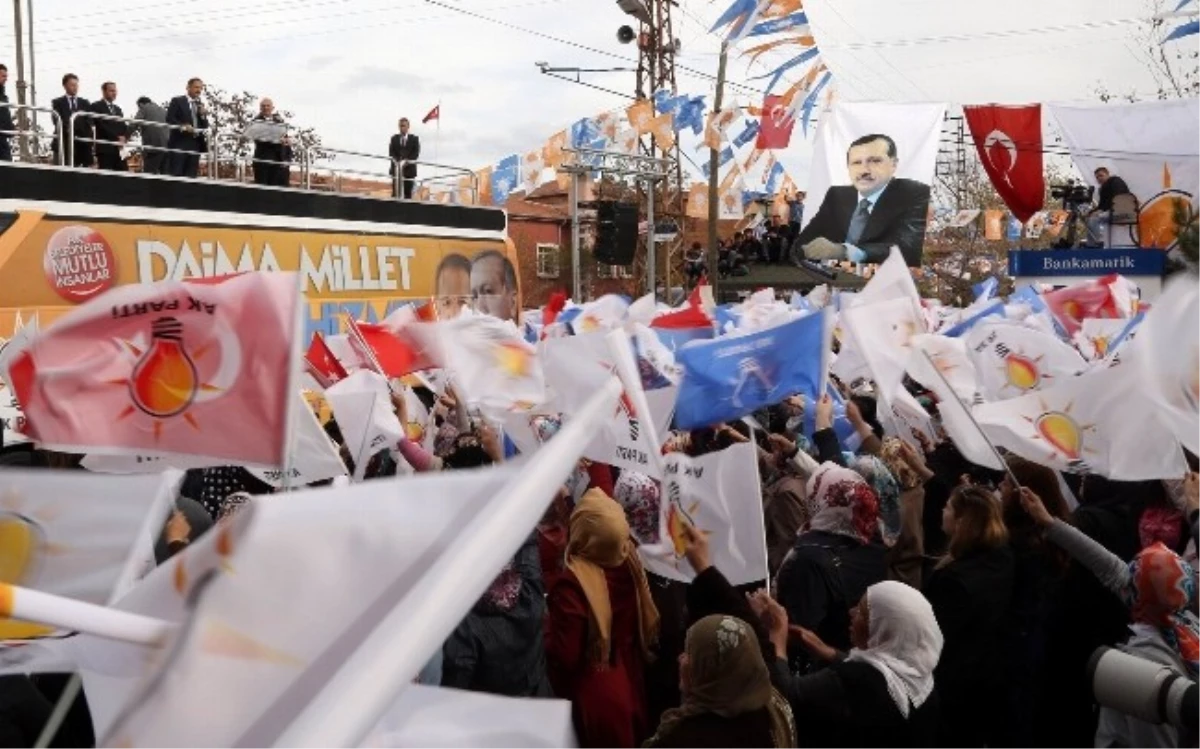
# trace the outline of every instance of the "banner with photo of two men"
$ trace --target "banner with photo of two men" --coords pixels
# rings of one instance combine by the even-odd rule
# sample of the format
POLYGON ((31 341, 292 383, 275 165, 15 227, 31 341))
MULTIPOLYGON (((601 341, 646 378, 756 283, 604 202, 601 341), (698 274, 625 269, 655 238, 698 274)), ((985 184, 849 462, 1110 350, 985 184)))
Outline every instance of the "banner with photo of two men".
POLYGON ((806 259, 815 261, 840 260, 862 263, 881 263, 886 259, 892 246, 898 246, 909 266, 920 266, 936 160, 946 107, 941 104, 838 103, 822 119, 817 132, 804 216, 798 241, 806 259))

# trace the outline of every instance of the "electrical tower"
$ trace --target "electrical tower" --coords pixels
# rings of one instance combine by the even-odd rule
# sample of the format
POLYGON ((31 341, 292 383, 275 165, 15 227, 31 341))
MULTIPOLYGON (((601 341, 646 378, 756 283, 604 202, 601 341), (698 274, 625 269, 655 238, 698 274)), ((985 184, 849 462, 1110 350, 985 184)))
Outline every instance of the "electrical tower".
MULTIPOLYGON (((680 43, 673 31, 671 7, 677 4, 675 0, 643 0, 649 13, 649 22, 643 18, 637 40, 639 56, 636 78, 636 97, 652 99, 657 91, 667 91, 673 96, 677 95, 675 55, 680 51, 680 43)), ((649 145, 642 143, 639 148, 645 156, 671 160, 674 164, 665 179, 654 185, 655 220, 673 220, 679 231, 675 239, 656 245, 656 277, 664 279, 668 291, 672 284, 672 271, 676 258, 681 256, 684 239, 685 205, 686 197, 682 178, 681 157, 678 140, 669 148, 664 148, 652 138, 649 145)), ((655 228, 650 225, 647 229, 647 239, 655 228)))

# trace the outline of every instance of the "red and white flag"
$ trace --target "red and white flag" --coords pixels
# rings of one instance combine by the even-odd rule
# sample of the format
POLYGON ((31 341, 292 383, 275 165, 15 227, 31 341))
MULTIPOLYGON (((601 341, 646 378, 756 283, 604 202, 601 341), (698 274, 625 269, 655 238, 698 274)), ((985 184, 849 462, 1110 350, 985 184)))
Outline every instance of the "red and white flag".
POLYGON ((755 145, 756 149, 782 149, 788 147, 795 122, 795 118, 790 113, 785 97, 774 95, 766 95, 762 110, 761 124, 755 145))
POLYGON ((426 124, 431 121, 436 120, 440 120, 440 103, 430 110, 422 120, 422 124, 426 124))
POLYGON ((351 343, 380 373, 390 377, 401 377, 412 372, 440 366, 440 362, 420 342, 409 335, 406 328, 390 329, 381 324, 375 324, 350 321, 348 328, 351 343))
POLYGON ((1126 295, 1123 279, 1114 274, 1092 281, 1087 281, 1044 294, 1042 298, 1051 313, 1066 333, 1068 337, 1072 337, 1081 330, 1082 320, 1092 318, 1109 319, 1125 317, 1124 311, 1129 305, 1120 298, 1126 295))
POLYGON ((993 105, 965 106, 964 113, 981 162, 993 185, 1010 210, 1023 224, 1043 207, 1045 186, 1043 168, 1041 106, 1037 104, 1020 106, 993 105))
POLYGON ((29 343, 9 364, 10 381, 27 419, 26 434, 46 448, 78 453, 193 455, 277 467, 285 461, 293 376, 299 354, 299 285, 296 273, 246 273, 211 279, 121 286, 75 309, 29 343))
POLYGON ((322 388, 326 388, 346 377, 348 374, 344 366, 332 352, 319 332, 315 332, 305 356, 306 367, 309 372, 322 388))

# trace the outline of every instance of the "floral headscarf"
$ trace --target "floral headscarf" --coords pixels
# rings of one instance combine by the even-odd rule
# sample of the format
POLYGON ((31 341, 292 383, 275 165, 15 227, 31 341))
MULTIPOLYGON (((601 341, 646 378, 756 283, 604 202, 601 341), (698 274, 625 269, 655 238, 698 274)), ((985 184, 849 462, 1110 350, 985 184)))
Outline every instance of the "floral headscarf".
POLYGON ((877 531, 878 517, 878 501, 874 492, 860 475, 851 470, 830 462, 825 462, 810 476, 806 488, 806 509, 810 518, 803 531, 816 530, 846 536, 867 544, 877 531))
POLYGON ((614 498, 623 508, 634 538, 642 545, 656 544, 659 539, 659 516, 661 491, 658 483, 646 474, 625 470, 620 475, 614 486, 614 498))
POLYGON ((896 437, 888 437, 883 440, 880 456, 899 484, 902 492, 918 487, 923 483, 918 475, 907 462, 903 455, 903 441, 896 437))
POLYGON ((869 455, 862 455, 854 458, 850 463, 850 468, 864 478, 871 487, 878 499, 879 522, 881 534, 886 542, 891 543, 899 536, 901 523, 899 502, 901 490, 899 485, 885 463, 877 457, 869 455))
POLYGON ((1190 565, 1159 541, 1139 553, 1129 565, 1130 579, 1125 595, 1133 621, 1157 628, 1162 634, 1164 639, 1177 653, 1187 667, 1192 678, 1196 678, 1200 659, 1200 636, 1197 617, 1193 612, 1196 601, 1196 574, 1190 565))

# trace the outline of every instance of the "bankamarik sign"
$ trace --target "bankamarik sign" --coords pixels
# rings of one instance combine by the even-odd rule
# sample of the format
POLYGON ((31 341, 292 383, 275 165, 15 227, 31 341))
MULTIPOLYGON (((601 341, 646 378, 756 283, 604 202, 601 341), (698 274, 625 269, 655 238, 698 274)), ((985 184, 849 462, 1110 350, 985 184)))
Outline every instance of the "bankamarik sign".
POLYGON ((1132 277, 1159 277, 1164 273, 1165 254, 1162 250, 1130 248, 1126 249, 1060 250, 1015 250, 1008 253, 1009 274, 1014 277, 1049 276, 1095 276, 1117 273, 1132 277))

